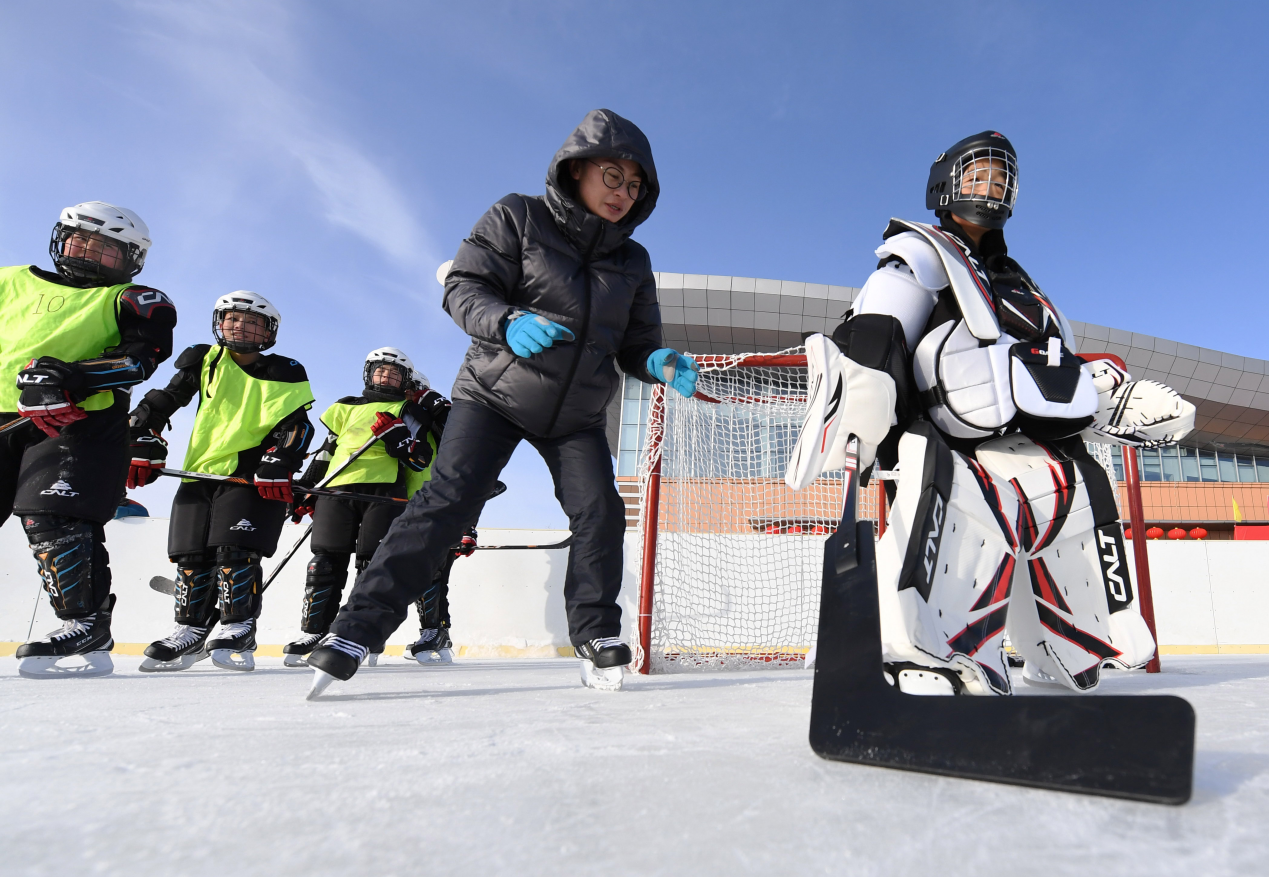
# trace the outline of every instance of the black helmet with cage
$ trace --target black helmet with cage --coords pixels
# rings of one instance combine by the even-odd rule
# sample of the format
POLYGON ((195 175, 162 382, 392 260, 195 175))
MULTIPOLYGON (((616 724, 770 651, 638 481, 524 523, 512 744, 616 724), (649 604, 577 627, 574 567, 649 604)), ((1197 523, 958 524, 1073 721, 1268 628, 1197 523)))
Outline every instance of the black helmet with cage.
POLYGON ((987 229, 1001 229, 1012 214, 1018 191, 1017 155, 1011 143, 1003 134, 993 131, 985 131, 959 141, 937 157, 930 169, 926 195, 926 207, 940 216, 947 213, 987 229))

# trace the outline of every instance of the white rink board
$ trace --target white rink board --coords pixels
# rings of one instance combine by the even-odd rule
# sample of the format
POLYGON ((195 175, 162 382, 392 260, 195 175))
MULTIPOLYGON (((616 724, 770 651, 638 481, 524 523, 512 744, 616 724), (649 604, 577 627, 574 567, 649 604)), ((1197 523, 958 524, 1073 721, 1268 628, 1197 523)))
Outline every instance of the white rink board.
MULTIPOLYGON (((1163 646, 1199 647, 1269 646, 1269 542, 1149 542, 1158 628, 1163 646)), ((500 648, 541 656, 569 644, 563 606, 563 584, 567 550, 482 551, 456 562, 450 583, 455 643, 460 646, 500 648)), ((130 518, 110 522, 106 529, 118 605, 112 629, 118 643, 148 643, 171 631, 171 599, 148 588, 152 575, 173 576, 174 566, 166 561, 166 518, 130 518)), ((40 635, 59 626, 42 592, 26 539, 16 519, 9 518, 0 529, 0 642, 25 642, 29 631, 40 635)), ((305 566, 310 555, 302 548, 265 596, 258 640, 262 645, 282 645, 297 636, 305 566)), ((622 592, 624 636, 632 636, 639 565, 637 536, 628 532, 625 542, 625 575, 622 592)), ((481 544, 541 544, 563 540, 566 530, 480 530, 481 544)), ((733 559, 753 555, 766 540, 805 540, 822 545, 823 536, 718 536, 725 555, 733 559)), ((811 550, 798 586, 806 600, 818 592, 818 562, 811 550)), ((416 620, 413 611, 388 644, 402 645, 415 640, 416 620)), ((302 532, 302 525, 286 524, 280 542, 279 557, 302 532)), ((713 614, 736 617, 741 603, 732 592, 713 614)), ((264 561, 267 574, 277 558, 264 561)))

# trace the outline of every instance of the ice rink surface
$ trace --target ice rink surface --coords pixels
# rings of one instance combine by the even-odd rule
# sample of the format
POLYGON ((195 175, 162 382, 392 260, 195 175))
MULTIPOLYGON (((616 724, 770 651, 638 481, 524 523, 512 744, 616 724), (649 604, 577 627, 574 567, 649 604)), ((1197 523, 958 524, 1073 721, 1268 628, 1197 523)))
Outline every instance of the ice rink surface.
POLYGON ((806 743, 812 675, 802 671, 632 677, 621 694, 584 690, 574 660, 469 661, 426 669, 389 656, 312 704, 303 699, 311 671, 283 669, 279 659, 262 658, 253 674, 218 670, 206 662, 183 674, 139 675, 137 657, 115 656, 116 674, 103 679, 36 681, 19 678, 13 658, 0 658, 0 870, 7 874, 327 875, 794 874, 872 875, 1039 874, 1187 875, 1269 873, 1269 660, 1262 656, 1168 657, 1163 675, 1109 673, 1104 692, 1173 692, 1191 701, 1199 715, 1195 798, 1181 808, 1139 804, 825 762, 806 743))

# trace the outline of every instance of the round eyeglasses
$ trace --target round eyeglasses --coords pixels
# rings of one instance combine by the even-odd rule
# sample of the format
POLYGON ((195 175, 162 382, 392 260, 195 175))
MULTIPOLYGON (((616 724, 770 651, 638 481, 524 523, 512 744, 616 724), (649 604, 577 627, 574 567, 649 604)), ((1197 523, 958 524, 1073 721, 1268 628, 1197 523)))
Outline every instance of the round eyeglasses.
POLYGON ((607 188, 616 190, 624 186, 630 198, 634 201, 642 200, 646 195, 647 191, 640 180, 634 180, 627 182, 621 169, 615 166, 603 166, 592 160, 586 160, 601 169, 603 182, 607 188))

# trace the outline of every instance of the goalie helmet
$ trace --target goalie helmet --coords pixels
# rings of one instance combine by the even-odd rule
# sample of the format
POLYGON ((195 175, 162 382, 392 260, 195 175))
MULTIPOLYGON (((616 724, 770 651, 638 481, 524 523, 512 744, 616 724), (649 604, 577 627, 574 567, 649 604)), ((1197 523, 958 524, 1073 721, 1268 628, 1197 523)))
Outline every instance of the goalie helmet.
POLYGON ((1000 132, 986 131, 961 140, 937 157, 930 169, 926 197, 926 208, 940 213, 949 212, 966 221, 990 229, 1001 229, 1012 214, 1018 191, 1017 155, 1010 141, 1000 132))
POLYGON ((64 208, 51 234, 49 253, 58 272, 67 279, 86 284, 114 284, 127 282, 141 271, 151 244, 148 227, 134 212, 100 201, 90 201, 64 208))
POLYGON ((241 353, 261 352, 272 347, 276 342, 280 321, 280 312, 263 296, 252 291, 240 290, 222 296, 215 301, 212 330, 217 343, 228 350, 241 353), (234 314, 255 315, 257 319, 232 318, 234 314), (228 317, 228 328, 224 325, 228 317))
POLYGON ((406 394, 421 392, 429 387, 426 377, 416 371, 410 358, 400 349, 392 347, 381 347, 368 354, 363 369, 364 397, 376 401, 394 401, 406 398, 406 394))

